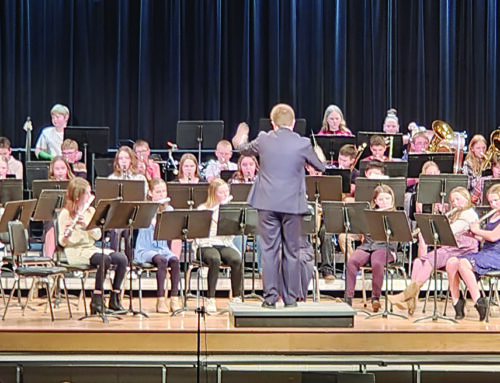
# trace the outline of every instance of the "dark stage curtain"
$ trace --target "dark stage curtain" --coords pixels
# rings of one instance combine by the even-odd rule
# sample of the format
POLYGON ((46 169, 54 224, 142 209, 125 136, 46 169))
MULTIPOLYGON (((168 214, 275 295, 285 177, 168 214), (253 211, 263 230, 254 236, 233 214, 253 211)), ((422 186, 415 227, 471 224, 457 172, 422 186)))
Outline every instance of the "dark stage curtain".
POLYGON ((499 124, 498 97, 498 67, 499 8, 497 0, 151 0, 0 0, 0 125, 2 133, 10 138, 16 147, 24 144, 23 122, 29 115, 35 124, 35 137, 40 128, 50 124, 50 107, 57 102, 69 105, 72 114, 69 124, 83 126, 110 126, 112 146, 120 139, 145 138, 155 148, 163 148, 167 140, 175 141, 177 121, 181 119, 221 119, 225 121, 225 136, 230 137, 239 121, 248 120, 255 135, 259 118, 268 116, 270 108, 277 102, 291 103, 299 117, 307 118, 309 130, 319 130, 325 106, 333 103, 341 107, 351 130, 380 130, 387 108, 397 108, 403 132, 410 121, 429 126, 434 119, 446 120, 457 131, 487 134, 499 124))

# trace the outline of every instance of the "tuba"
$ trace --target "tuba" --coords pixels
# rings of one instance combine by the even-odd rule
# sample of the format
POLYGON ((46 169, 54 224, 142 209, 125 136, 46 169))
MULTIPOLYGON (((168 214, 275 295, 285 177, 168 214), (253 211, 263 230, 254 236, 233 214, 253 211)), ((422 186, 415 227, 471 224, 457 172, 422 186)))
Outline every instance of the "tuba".
POLYGON ((451 152, 453 151, 450 145, 450 140, 451 142, 454 136, 454 133, 450 125, 443 121, 439 120, 435 120, 432 124, 432 129, 434 134, 429 145, 429 152, 451 152))
POLYGON ((485 170, 491 167, 491 161, 494 155, 500 153, 500 129, 495 129, 490 135, 490 145, 487 151, 484 155, 484 159, 481 166, 481 173, 485 170))

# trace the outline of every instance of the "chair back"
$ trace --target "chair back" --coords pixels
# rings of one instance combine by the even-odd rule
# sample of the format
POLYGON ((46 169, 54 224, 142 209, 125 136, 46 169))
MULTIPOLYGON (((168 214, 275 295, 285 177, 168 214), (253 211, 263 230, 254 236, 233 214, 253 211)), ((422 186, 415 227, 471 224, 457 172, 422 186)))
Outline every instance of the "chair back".
POLYGON ((28 236, 26 231, 22 222, 17 220, 15 221, 9 221, 8 226, 9 238, 11 250, 13 256, 18 256, 27 253, 29 249, 29 245, 28 236))

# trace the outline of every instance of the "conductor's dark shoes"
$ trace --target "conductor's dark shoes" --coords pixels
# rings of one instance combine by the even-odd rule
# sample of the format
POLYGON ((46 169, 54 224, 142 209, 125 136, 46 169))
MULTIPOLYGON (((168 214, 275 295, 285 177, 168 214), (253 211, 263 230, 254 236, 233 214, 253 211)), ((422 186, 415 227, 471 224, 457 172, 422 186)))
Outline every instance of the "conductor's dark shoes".
POLYGON ((287 308, 293 308, 298 306, 297 302, 291 302, 293 303, 285 304, 284 307, 287 308))
POLYGON ((276 304, 274 303, 269 303, 265 301, 262 304, 262 308, 271 309, 276 309, 276 304))

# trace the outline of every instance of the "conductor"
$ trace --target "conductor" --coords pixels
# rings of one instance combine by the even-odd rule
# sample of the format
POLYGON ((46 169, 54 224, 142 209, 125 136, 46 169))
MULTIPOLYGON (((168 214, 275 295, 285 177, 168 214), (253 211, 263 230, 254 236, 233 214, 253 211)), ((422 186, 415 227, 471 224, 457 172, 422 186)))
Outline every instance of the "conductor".
POLYGON ((254 155, 260 157, 260 170, 248 198, 248 203, 258 211, 258 221, 262 256, 263 274, 264 308, 274 309, 281 294, 285 307, 297 307, 297 300, 301 295, 300 271, 301 267, 299 259, 302 215, 308 212, 306 199, 305 176, 305 167, 306 163, 323 172, 325 167, 316 154, 309 139, 300 136, 294 132, 295 118, 293 109, 288 104, 277 104, 271 111, 270 117, 273 130, 268 132, 261 132, 256 139, 248 144, 248 126, 243 123, 239 125, 233 143, 243 155, 254 155))

